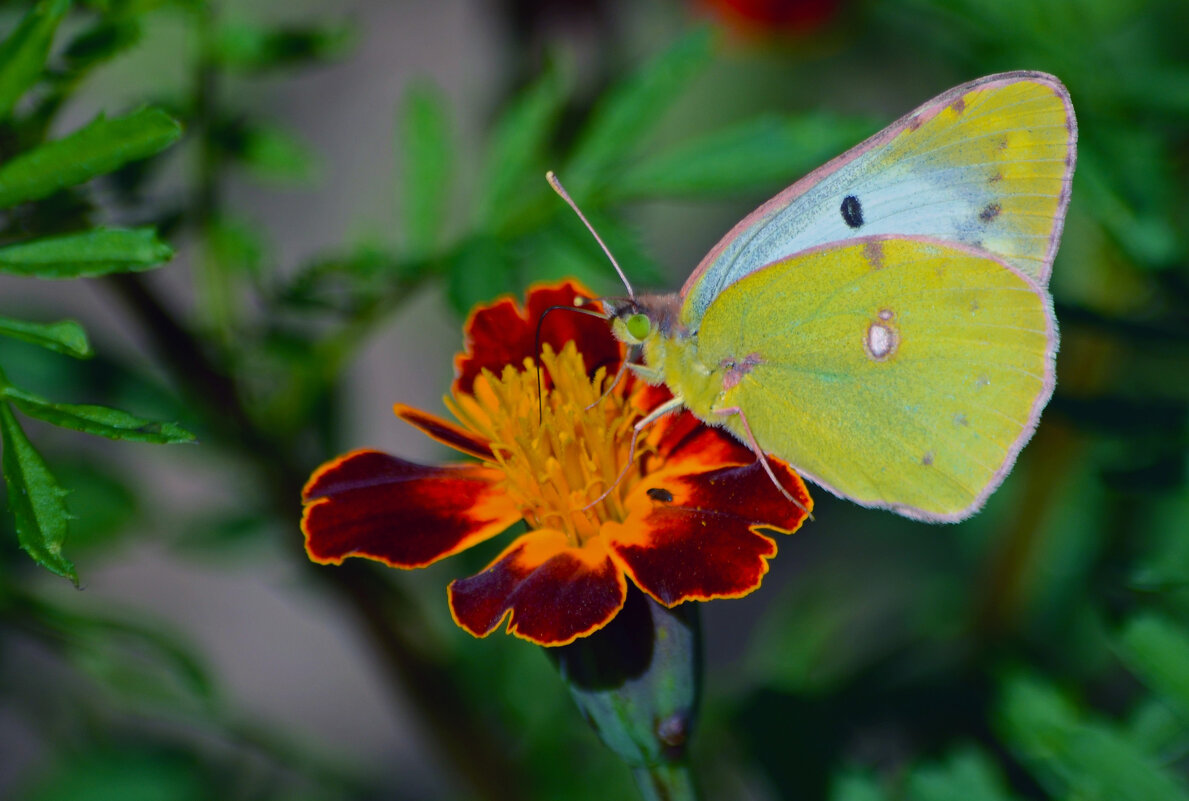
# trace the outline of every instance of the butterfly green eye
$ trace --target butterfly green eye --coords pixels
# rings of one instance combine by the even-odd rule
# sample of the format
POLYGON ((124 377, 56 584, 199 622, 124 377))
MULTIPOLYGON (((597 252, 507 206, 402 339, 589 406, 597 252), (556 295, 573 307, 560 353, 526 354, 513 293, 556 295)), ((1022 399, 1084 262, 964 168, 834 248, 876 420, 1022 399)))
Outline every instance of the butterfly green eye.
POLYGON ((649 335, 651 328, 651 321, 646 315, 637 313, 628 318, 626 322, 626 327, 629 334, 636 340, 642 341, 649 335))

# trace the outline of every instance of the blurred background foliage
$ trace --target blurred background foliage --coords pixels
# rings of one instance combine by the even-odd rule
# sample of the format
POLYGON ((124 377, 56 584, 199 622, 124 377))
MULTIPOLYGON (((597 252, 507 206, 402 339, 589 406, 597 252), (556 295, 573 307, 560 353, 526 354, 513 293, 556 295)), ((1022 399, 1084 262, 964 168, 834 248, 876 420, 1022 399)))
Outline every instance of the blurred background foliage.
MULTIPOLYGON (((423 362, 366 354, 418 302, 454 332, 471 305, 540 281, 576 275, 598 292, 616 293, 613 275, 587 234, 541 178, 555 168, 638 285, 674 288, 718 236, 759 201, 934 94, 982 74, 1018 68, 1051 71, 1068 84, 1080 122, 1079 160, 1070 213, 1052 281, 1062 333, 1057 394, 1012 476, 982 514, 959 526, 931 527, 860 509, 818 492, 817 522, 784 541, 763 589, 746 599, 706 605, 707 693, 693 758, 707 798, 879 800, 1189 799, 1189 200, 1189 6, 1181 0, 942 0, 761 2, 754 0, 457 3, 456 13, 495 32, 485 53, 439 52, 439 60, 499 75, 479 114, 464 113, 429 73, 405 83, 392 105, 395 177, 375 176, 396 195, 391 219, 353 205, 367 233, 289 260, 283 231, 259 224, 254 201, 303 193, 326 180, 320 155, 260 100, 387 34, 366 24, 368 3, 218 3, 201 0, 46 0, 0 5, 0 273, 0 337, 0 425, 8 500, 0 534, 0 795, 16 799, 590 799, 632 797, 631 779, 587 730, 540 650, 501 635, 475 641, 450 624, 443 585, 494 555, 483 548, 421 573, 307 565, 297 529, 299 486, 321 460, 380 435, 351 429, 353 411, 410 398, 379 396, 350 374, 391 374, 413 395, 458 343, 425 342, 423 362), (394 725, 411 734, 420 763, 354 760, 350 721, 302 735, 251 711, 194 634, 156 611, 171 586, 148 582, 136 605, 80 594, 46 571, 87 582, 145 549, 164 548, 170 557, 270 581, 259 554, 284 565, 288 596, 329 604, 328 625, 354 633, 357 659, 388 682, 394 725), (63 310, 84 284, 91 286, 102 348, 63 310), (201 444, 163 449, 94 441, 56 426, 117 439, 201 444), (184 503, 196 485, 233 483, 217 502, 184 503), (138 63, 134 98, 103 79, 138 63), (168 472, 173 460, 189 460, 181 483, 168 472)), ((290 694, 291 719, 303 720, 310 699, 338 693, 334 681, 290 694)), ((293 649, 279 663, 297 665, 320 655, 293 649)), ((422 4, 409 3, 402 24, 417 27, 422 4)), ((237 613, 254 616, 250 593, 237 613)))

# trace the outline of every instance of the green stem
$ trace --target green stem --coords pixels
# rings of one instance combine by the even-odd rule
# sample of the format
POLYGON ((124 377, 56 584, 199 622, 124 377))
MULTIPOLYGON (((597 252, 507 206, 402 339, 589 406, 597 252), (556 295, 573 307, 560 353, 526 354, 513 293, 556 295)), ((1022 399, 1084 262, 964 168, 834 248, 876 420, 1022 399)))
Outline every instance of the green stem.
POLYGON ((698 796, 688 764, 683 762, 679 763, 668 762, 633 769, 633 773, 643 801, 696 801, 698 796))

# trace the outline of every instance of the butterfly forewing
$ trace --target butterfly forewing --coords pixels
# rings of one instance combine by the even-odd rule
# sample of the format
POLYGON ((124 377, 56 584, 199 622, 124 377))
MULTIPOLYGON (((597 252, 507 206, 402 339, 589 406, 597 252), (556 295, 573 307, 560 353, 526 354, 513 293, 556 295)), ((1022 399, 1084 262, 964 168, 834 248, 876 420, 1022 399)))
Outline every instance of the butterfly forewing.
POLYGON ((814 246, 876 235, 924 236, 984 250, 1043 285, 1047 282, 1063 223, 1074 165, 1076 126, 1067 92, 1056 78, 1042 73, 1019 72, 990 76, 950 90, 785 190, 744 219, 706 257, 684 286, 685 321, 695 328, 708 307, 725 288, 756 270, 814 246))
MULTIPOLYGON (((1055 325, 1047 295, 1012 267, 974 249, 922 238, 874 237, 813 249, 749 274, 724 290, 707 310, 698 333, 698 360, 710 370, 736 366, 715 409, 693 409, 701 417, 723 423, 745 440, 741 417, 718 414, 721 409, 742 408, 759 445, 833 492, 864 505, 889 508, 912 517, 936 521, 958 520, 971 515, 1002 479, 1031 433, 1054 384, 1055 325)), ((670 375, 669 384, 679 391, 682 376, 670 375)))

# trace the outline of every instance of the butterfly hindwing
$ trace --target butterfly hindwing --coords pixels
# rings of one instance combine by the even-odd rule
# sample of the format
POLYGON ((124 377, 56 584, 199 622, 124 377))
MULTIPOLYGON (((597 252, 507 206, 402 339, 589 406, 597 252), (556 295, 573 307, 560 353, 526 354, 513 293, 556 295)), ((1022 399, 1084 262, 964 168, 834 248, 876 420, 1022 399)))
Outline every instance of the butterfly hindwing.
MULTIPOLYGON (((741 417, 720 412, 735 407, 742 409, 760 446, 835 493, 860 503, 935 522, 969 517, 1001 481, 1032 432, 1054 385, 1055 323, 1047 294, 1013 267, 971 248, 923 238, 868 237, 812 249, 748 274, 726 288, 704 314, 697 337, 698 361, 723 379, 724 391, 712 408, 690 408, 701 418, 725 424, 746 442, 741 417)), ((670 372, 665 381, 680 395, 684 376, 670 372)))

